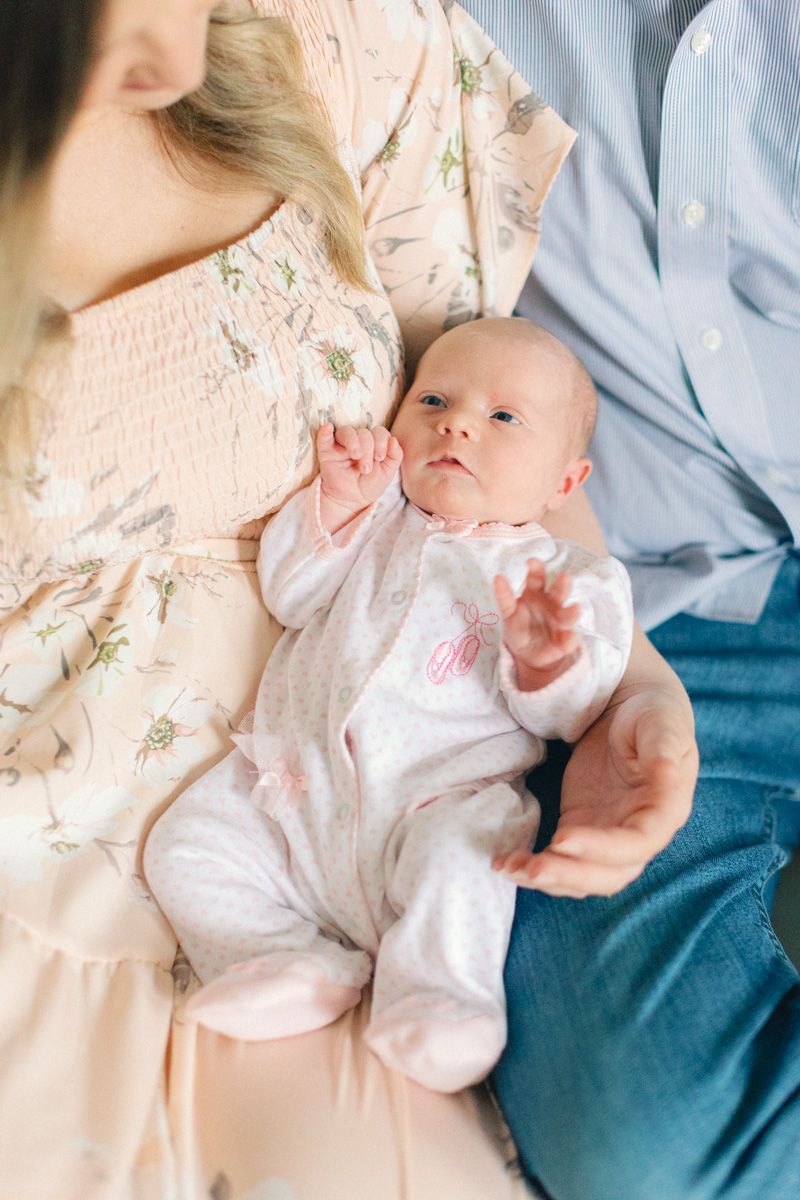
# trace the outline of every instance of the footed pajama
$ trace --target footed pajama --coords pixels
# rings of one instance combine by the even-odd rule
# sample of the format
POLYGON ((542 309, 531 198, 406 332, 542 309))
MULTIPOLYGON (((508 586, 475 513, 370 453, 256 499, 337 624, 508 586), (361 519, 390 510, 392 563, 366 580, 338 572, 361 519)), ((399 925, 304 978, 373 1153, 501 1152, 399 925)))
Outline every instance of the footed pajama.
POLYGON ((145 851, 147 878, 204 986, 187 1010, 200 1022, 232 1036, 258 1039, 302 1032, 332 1021, 354 1003, 374 972, 374 996, 367 1042, 385 1063, 438 1090, 455 1091, 488 1073, 506 1042, 502 972, 514 907, 514 886, 490 868, 494 855, 529 843, 538 823, 538 805, 523 788, 524 773, 543 756, 545 738, 576 739, 602 710, 626 665, 632 625, 627 577, 619 564, 573 544, 555 541, 541 528, 443 521, 409 505, 396 486, 332 539, 320 524, 317 483, 290 501, 264 532, 259 567, 265 602, 287 629, 267 664, 254 712, 235 737, 238 748, 181 796, 156 824, 145 851), (519 591, 531 556, 544 560, 549 576, 567 570, 573 578, 571 601, 579 604, 580 653, 565 674, 538 692, 519 692, 493 597, 492 578, 502 572, 519 591))

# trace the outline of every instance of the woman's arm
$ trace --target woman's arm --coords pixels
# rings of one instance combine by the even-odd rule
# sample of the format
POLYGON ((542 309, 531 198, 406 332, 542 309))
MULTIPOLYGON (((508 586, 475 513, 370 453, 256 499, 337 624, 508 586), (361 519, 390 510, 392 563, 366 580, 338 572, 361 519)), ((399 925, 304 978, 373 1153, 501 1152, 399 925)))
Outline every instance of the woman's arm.
MULTIPOLYGON (((610 895, 627 886, 668 842, 689 817, 698 767, 691 703, 677 676, 637 625, 628 666, 606 709, 575 746, 563 779, 560 821, 551 844, 538 855, 518 852, 499 861, 496 865, 520 885, 562 896, 610 895)), ((586 496, 580 493, 543 522, 552 534, 580 542, 599 552, 606 552, 602 533, 586 496)))

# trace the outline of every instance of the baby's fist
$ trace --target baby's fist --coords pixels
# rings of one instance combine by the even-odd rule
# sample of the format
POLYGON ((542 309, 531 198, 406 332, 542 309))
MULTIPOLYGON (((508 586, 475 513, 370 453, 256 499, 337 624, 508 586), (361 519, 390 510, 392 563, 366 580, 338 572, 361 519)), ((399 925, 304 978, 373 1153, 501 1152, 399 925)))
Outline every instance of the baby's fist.
POLYGON ((330 532, 332 524, 338 528, 381 496, 396 474, 402 459, 402 450, 397 440, 382 426, 371 430, 346 427, 335 429, 330 422, 320 428, 317 438, 317 446, 321 479, 321 497, 324 504, 323 521, 330 532))

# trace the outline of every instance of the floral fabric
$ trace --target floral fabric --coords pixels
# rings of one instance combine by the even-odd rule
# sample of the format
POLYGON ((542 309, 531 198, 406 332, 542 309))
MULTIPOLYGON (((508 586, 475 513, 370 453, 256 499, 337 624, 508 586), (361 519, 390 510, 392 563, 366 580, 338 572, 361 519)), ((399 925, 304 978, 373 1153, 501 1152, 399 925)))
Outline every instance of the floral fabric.
POLYGON ((511 309, 535 248, 541 206, 573 134, 524 84, 461 9, 427 0, 259 0, 258 11, 285 17, 301 37, 310 79, 335 123, 342 159, 362 197, 376 290, 365 294, 341 283, 326 260, 312 216, 286 202, 255 231, 220 252, 74 315, 70 350, 38 382, 51 416, 26 490, 26 521, 4 529, 0 552, 0 880, 3 998, 0 1008, 0 1196, 5 1200, 105 1200, 211 1196, 215 1200, 412 1200, 516 1197, 520 1186, 504 1171, 475 1097, 436 1098, 385 1072, 360 1046, 361 1010, 315 1035, 246 1049, 183 1024, 181 1002, 194 983, 169 927, 151 899, 141 869, 142 842, 163 808, 228 750, 230 733, 252 704, 263 665, 281 630, 260 601, 254 563, 264 519, 312 477, 314 433, 322 421, 375 424, 386 420, 403 389, 402 333, 411 360, 449 323, 511 309))

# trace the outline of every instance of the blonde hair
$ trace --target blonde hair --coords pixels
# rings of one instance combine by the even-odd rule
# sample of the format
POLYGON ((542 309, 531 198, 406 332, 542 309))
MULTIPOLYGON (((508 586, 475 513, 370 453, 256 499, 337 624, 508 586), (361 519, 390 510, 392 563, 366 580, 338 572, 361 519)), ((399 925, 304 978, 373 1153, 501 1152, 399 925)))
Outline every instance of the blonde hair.
POLYGON ((39 174, 11 188, 7 172, 0 193, 0 472, 4 492, 9 484, 18 485, 22 482, 27 461, 39 424, 39 407, 34 394, 25 386, 25 376, 31 367, 42 337, 41 324, 41 303, 36 281, 38 258, 45 205, 46 184, 39 174))
MULTIPOLYGON (((202 87, 170 107, 150 114, 166 154, 185 179, 204 190, 217 185, 227 189, 237 182, 260 186, 307 209, 318 219, 325 251, 338 276, 348 284, 371 291, 364 245, 364 226, 359 197, 337 155, 334 134, 325 111, 307 87, 301 46, 293 30, 282 19, 227 11, 224 3, 212 13, 207 55, 207 77, 202 87)), ((36 283, 37 253, 46 214, 46 172, 33 176, 25 189, 9 189, 0 181, 0 447, 0 481, 18 486, 23 482, 41 421, 41 406, 23 382, 48 344, 68 327, 68 319, 44 314, 36 283)))
POLYGON ((301 46, 293 30, 280 18, 228 12, 222 4, 212 15, 207 55, 207 76, 203 86, 171 107, 151 114, 172 163, 192 182, 206 177, 209 166, 223 186, 230 187, 231 177, 267 189, 306 208, 319 219, 326 253, 338 275, 347 283, 369 290, 364 243, 364 223, 356 189, 336 155, 334 135, 325 111, 307 88, 301 46))
POLYGON ((26 387, 25 379, 39 352, 51 341, 60 321, 52 314, 44 313, 37 283, 40 252, 47 211, 47 188, 51 163, 64 131, 77 106, 92 48, 98 0, 76 0, 47 7, 37 0, 0 0, 0 247, 0 489, 21 482, 39 424, 36 400, 26 387))

